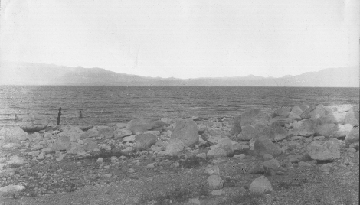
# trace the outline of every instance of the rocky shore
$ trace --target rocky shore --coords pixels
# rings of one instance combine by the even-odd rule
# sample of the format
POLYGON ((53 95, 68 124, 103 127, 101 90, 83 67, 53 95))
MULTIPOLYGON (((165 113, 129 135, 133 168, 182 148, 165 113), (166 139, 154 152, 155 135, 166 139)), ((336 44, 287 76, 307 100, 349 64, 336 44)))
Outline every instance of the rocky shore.
POLYGON ((358 174, 359 152, 359 109, 351 105, 317 106, 300 105, 292 107, 284 107, 264 113, 258 109, 248 109, 239 116, 224 117, 205 119, 198 117, 183 119, 134 119, 127 123, 116 123, 98 126, 94 125, 74 126, 70 125, 50 126, 40 119, 36 122, 20 126, 5 126, 0 129, 0 201, 11 204, 205 204, 358 204, 359 182, 358 174))

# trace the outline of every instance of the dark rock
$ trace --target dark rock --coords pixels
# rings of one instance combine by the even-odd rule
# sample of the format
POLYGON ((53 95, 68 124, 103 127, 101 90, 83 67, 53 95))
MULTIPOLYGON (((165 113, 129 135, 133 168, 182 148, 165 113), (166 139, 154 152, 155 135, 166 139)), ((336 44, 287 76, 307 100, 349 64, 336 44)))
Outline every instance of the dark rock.
POLYGON ((262 156, 265 154, 269 154, 275 157, 281 155, 282 152, 280 148, 276 145, 269 139, 264 137, 261 137, 256 140, 254 144, 254 150, 256 154, 262 156))
POLYGON ((154 135, 150 134, 140 134, 135 137, 136 141, 135 148, 138 150, 146 150, 150 148, 150 147, 156 143, 157 139, 158 138, 154 135))
POLYGON ((234 118, 234 120, 230 133, 232 136, 240 134, 242 132, 241 125, 241 116, 238 116, 234 118))

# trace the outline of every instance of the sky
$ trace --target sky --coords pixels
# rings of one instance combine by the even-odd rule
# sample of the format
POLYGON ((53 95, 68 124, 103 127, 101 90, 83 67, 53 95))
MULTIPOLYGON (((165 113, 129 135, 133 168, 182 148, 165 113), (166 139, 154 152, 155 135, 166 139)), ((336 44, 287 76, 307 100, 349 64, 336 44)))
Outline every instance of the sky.
POLYGON ((317 71, 327 68, 359 66, 359 0, 241 0, 106 0, 1 0, 0 61, 46 63, 72 67, 99 67, 119 73, 125 73, 146 76, 174 77, 182 79, 204 77, 244 76, 249 75, 281 77, 287 75, 296 75, 307 72, 317 71))

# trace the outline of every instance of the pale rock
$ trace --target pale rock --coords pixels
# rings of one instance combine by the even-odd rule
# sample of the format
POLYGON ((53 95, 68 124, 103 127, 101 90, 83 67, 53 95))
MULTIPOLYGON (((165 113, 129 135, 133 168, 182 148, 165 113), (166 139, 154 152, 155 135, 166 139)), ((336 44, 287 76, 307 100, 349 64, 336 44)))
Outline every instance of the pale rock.
POLYGON ((219 196, 224 194, 224 191, 222 190, 213 190, 209 193, 214 196, 219 196))
POLYGON ((165 124, 165 123, 161 121, 157 121, 142 119, 133 119, 127 124, 126 128, 132 132, 132 134, 143 133, 149 130, 158 129, 162 129, 162 128, 165 124))
POLYGON ((344 137, 346 136, 352 131, 353 127, 351 124, 347 124, 343 125, 339 124, 338 126, 338 130, 335 132, 334 136, 338 138, 339 137, 344 137))
POLYGON ((55 136, 51 133, 49 132, 45 132, 47 133, 44 133, 44 139, 48 139, 48 140, 54 137, 55 136))
POLYGON ((86 139, 83 143, 83 147, 85 151, 94 151, 95 149, 99 149, 99 148, 98 144, 94 141, 90 139, 86 139))
POLYGON ((290 112, 288 118, 294 120, 300 120, 303 119, 299 116, 301 115, 295 114, 297 113, 290 112))
POLYGON ((8 160, 7 164, 23 164, 25 163, 25 159, 16 155, 12 155, 14 156, 11 156, 9 162, 8 160))
POLYGON ((28 136, 28 139, 33 142, 39 141, 43 139, 43 137, 37 132, 34 133, 28 136))
POLYGON ((42 152, 37 156, 37 159, 41 160, 45 158, 45 154, 46 153, 42 152))
POLYGON ((328 106, 326 106, 334 112, 346 112, 352 109, 354 107, 350 104, 344 104, 340 105, 328 106))
POLYGON ((208 181, 209 189, 215 190, 217 189, 221 189, 223 186, 224 181, 223 181, 219 175, 215 174, 208 176, 208 181))
POLYGON ((200 153, 196 155, 196 157, 206 159, 207 156, 206 153, 200 153))
POLYGON ((16 126, 14 127, 10 127, 4 126, 0 131, 0 140, 3 139, 6 141, 4 142, 14 142, 16 143, 20 141, 26 140, 28 137, 28 133, 24 132, 21 128, 16 126))
POLYGON ((31 151, 26 154, 33 157, 34 157, 39 155, 40 153, 40 151, 38 150, 36 151, 31 151))
POLYGON ((251 193, 260 194, 262 194, 273 191, 273 190, 272 186, 270 182, 265 176, 262 176, 257 178, 250 184, 250 188, 249 189, 251 193))
POLYGON ((227 151, 223 149, 218 147, 216 145, 214 146, 209 147, 212 148, 208 151, 207 156, 219 157, 223 157, 228 156, 228 155, 227 151))
POLYGON ((84 133, 79 127, 67 125, 68 126, 65 126, 61 127, 61 131, 63 131, 57 135, 60 136, 67 136, 69 137, 71 142, 75 142, 80 139, 80 136, 84 133))
POLYGON ((178 139, 182 141, 186 147, 192 146, 199 141, 198 128, 195 122, 191 120, 180 120, 176 122, 175 127, 170 139, 178 139))
POLYGON ((100 136, 99 133, 99 131, 97 129, 93 128, 90 129, 80 135, 80 139, 91 138, 96 138, 100 136))
POLYGON ((119 129, 126 128, 127 124, 128 123, 116 123, 116 125, 115 125, 117 129, 119 129))
POLYGON ((111 162, 113 163, 117 163, 118 162, 118 158, 116 156, 112 156, 110 159, 111 162))
POLYGON ((16 185, 10 184, 12 185, 3 186, 5 187, 0 187, 0 196, 8 196, 8 194, 14 194, 23 190, 24 188, 25 190, 25 187, 21 185, 16 185))
POLYGON ((266 124, 269 122, 270 118, 268 115, 260 111, 260 109, 255 109, 249 108, 251 109, 247 109, 244 113, 241 114, 241 120, 240 125, 243 126, 250 124, 250 125, 261 124, 266 124))
POLYGON ((133 148, 132 147, 128 147, 120 151, 127 153, 128 152, 132 152, 133 150, 133 148))
POLYGON ((335 123, 340 124, 344 124, 345 122, 346 114, 348 113, 344 112, 332 112, 331 114, 331 118, 335 123))
POLYGON ((165 150, 163 154, 173 156, 171 155, 175 155, 179 154, 179 152, 183 151, 185 147, 185 145, 182 140, 176 139, 172 139, 174 140, 170 140, 168 145, 167 145, 165 150))
POLYGON ((346 135, 345 139, 345 143, 348 145, 352 144, 353 143, 359 142, 359 127, 355 127, 346 135))
POLYGON ((211 175, 220 175, 220 170, 218 165, 208 165, 205 169, 205 173, 211 175))
POLYGON ((228 138, 223 138, 218 142, 217 147, 222 149, 226 151, 226 155, 229 156, 233 155, 234 151, 232 144, 232 141, 228 138))
POLYGON ((103 158, 98 158, 96 161, 96 163, 101 164, 103 163, 103 158))
POLYGON ((111 150, 111 146, 108 144, 100 144, 99 147, 101 149, 105 149, 103 150, 110 151, 111 150))
POLYGON ((136 135, 131 135, 123 138, 123 142, 132 142, 136 141, 136 135))
POLYGON ((111 127, 103 125, 98 125, 100 126, 95 126, 94 129, 96 129, 98 131, 99 137, 107 139, 111 139, 110 138, 114 137, 114 129, 111 127))
POLYGON ((11 149, 20 147, 20 145, 16 143, 7 143, 1 147, 4 149, 11 149))
POLYGON ((292 134, 296 135, 305 136, 310 136, 315 134, 316 133, 317 123, 313 120, 310 119, 306 119, 301 121, 295 122, 293 122, 293 127, 292 134))
POLYGON ((262 164, 264 169, 273 170, 278 170, 281 166, 279 162, 275 159, 271 159, 271 160, 264 161, 262 164))
POLYGON ((199 199, 200 198, 190 198, 188 201, 188 205, 201 205, 201 203, 199 199))
POLYGON ((349 124, 353 126, 359 126, 359 112, 354 112, 353 109, 349 111, 348 111, 345 116, 344 122, 345 124, 349 124))
POLYGON ((291 108, 289 107, 282 107, 280 108, 275 110, 273 114, 274 118, 276 116, 288 117, 290 113, 291 108))
POLYGON ((299 106, 295 106, 291 109, 291 113, 292 113, 300 117, 300 116, 303 112, 303 111, 299 106))
POLYGON ((147 169, 151 169, 155 168, 155 163, 149 163, 151 164, 147 164, 146 167, 147 169))
POLYGON ((328 161, 340 158, 340 147, 338 142, 332 141, 324 141, 326 142, 320 141, 314 141, 309 145, 307 147, 307 152, 310 157, 315 160, 322 161, 328 161))
POLYGON ((54 151, 69 150, 71 146, 71 144, 70 137, 66 135, 60 135, 51 146, 52 150, 54 151))

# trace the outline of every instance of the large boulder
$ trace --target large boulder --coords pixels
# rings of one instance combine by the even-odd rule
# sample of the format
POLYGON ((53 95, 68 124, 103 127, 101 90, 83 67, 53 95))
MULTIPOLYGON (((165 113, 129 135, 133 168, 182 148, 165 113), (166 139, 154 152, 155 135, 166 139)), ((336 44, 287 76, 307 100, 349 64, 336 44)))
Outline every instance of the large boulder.
POLYGON ((113 128, 108 126, 100 125, 101 126, 97 126, 93 127, 98 131, 99 136, 102 138, 109 139, 113 137, 114 137, 114 130, 113 128))
POLYGON ((299 116, 303 119, 309 119, 311 118, 311 114, 310 114, 316 107, 312 105, 308 107, 308 108, 304 110, 302 114, 299 116))
POLYGON ((264 176, 259 176, 261 177, 256 178, 250 185, 249 189, 251 193, 258 194, 262 194, 273 191, 272 185, 271 184, 269 180, 264 176))
POLYGON ((59 135, 51 146, 51 150, 54 151, 70 150, 71 146, 71 144, 70 137, 65 135, 60 135, 60 137, 59 135))
POLYGON ((137 119, 132 119, 127 125, 126 128, 132 132, 133 134, 142 133, 143 133, 149 130, 160 130, 161 132, 162 128, 167 124, 163 122, 158 120, 137 119))
POLYGON ((165 149, 165 151, 160 151, 159 154, 162 155, 167 155, 172 156, 177 155, 182 151, 184 150, 185 146, 185 144, 179 139, 173 139, 171 140, 170 140, 165 149))
POLYGON ((220 157, 227 156, 231 157, 234 155, 234 151, 233 147, 232 142, 229 138, 223 138, 219 140, 217 145, 214 145, 210 147, 210 150, 209 150, 207 155, 209 156, 220 157))
POLYGON ((292 114, 300 117, 300 116, 304 111, 299 107, 301 106, 295 106, 291 109, 290 116, 292 114))
POLYGON ((62 126, 60 129, 60 131, 63 131, 59 133, 58 136, 68 136, 70 139, 70 141, 77 141, 82 137, 80 136, 84 133, 79 127, 67 125, 68 126, 62 126))
POLYGON ((339 142, 335 141, 314 141, 309 145, 307 147, 307 152, 310 157, 315 160, 320 161, 332 161, 332 160, 340 158, 340 147, 339 142))
POLYGON ((135 148, 138 150, 146 150, 150 148, 150 147, 156 143, 157 139, 157 137, 155 135, 151 134, 140 134, 135 137, 136 145, 135 143, 135 148))
POLYGON ((198 128, 196 124, 193 120, 180 120, 175 123, 175 127, 173 133, 172 131, 171 139, 177 139, 181 140, 184 144, 186 147, 192 146, 199 141, 198 128))
POLYGON ((95 138, 99 137, 100 135, 99 136, 99 131, 97 129, 93 128, 90 129, 85 132, 81 134, 80 139, 95 138))
POLYGON ((282 124, 276 123, 272 123, 270 127, 270 131, 271 135, 274 135, 270 137, 272 138, 271 139, 275 141, 279 141, 286 138, 288 134, 287 130, 282 126, 280 125, 282 124))
POLYGON ((247 125, 264 124, 268 124, 270 117, 270 116, 265 113, 261 112, 260 109, 247 109, 241 116, 241 120, 240 125, 243 126, 247 125))
POLYGON ((99 150, 100 148, 98 144, 97 145, 96 141, 89 139, 85 139, 83 145, 83 149, 86 151, 90 152, 95 150, 99 150))
POLYGON ((345 124, 350 124, 354 126, 359 126, 359 112, 356 112, 352 109, 346 113, 345 118, 344 120, 345 124))
POLYGON ((293 127, 292 134, 296 135, 305 136, 310 136, 315 134, 317 130, 317 128, 318 122, 314 120, 309 119, 305 119, 305 120, 298 121, 294 121, 292 125, 293 125, 293 127))
POLYGON ((38 116, 40 115, 30 113, 30 114, 27 115, 22 117, 20 122, 18 122, 18 125, 26 132, 38 132, 45 129, 50 123, 50 120, 44 117, 38 116))
POLYGON ((240 134, 237 137, 238 140, 246 141, 250 140, 259 136, 259 132, 254 126, 250 125, 246 125, 241 128, 242 129, 240 134))
POLYGON ((359 127, 355 127, 350 131, 351 132, 347 134, 345 138, 345 143, 348 145, 353 144, 351 143, 359 142, 359 127))
POLYGON ((0 140, 2 139, 6 141, 7 142, 18 142, 27 139, 28 135, 28 133, 24 132, 21 128, 17 126, 13 126, 9 127, 5 126, 0 131, 0 140))
POLYGON ((282 107, 278 109, 276 109, 273 113, 273 117, 280 116, 284 117, 288 117, 290 113, 291 108, 289 107, 282 107))
POLYGON ((261 156, 262 156, 265 154, 269 154, 275 157, 281 155, 282 152, 280 148, 276 145, 268 138, 264 137, 259 137, 261 138, 256 139, 254 143, 254 149, 255 153, 261 156))

